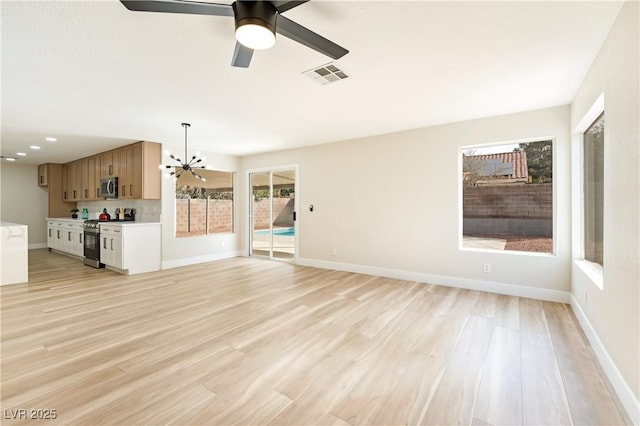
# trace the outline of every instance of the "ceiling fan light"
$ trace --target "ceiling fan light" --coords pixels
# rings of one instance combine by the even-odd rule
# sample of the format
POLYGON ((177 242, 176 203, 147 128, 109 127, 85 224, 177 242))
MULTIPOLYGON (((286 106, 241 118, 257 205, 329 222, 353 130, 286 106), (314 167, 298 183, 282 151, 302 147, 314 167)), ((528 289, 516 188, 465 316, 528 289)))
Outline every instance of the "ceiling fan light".
POLYGON ((246 24, 238 27, 236 30, 236 38, 240 43, 249 48, 256 50, 261 50, 271 48, 275 43, 275 34, 266 27, 256 24, 246 24))
POLYGON ((266 49, 271 47, 275 44, 276 14, 276 10, 272 3, 268 1, 236 1, 232 5, 234 11, 236 34, 237 41, 247 47, 256 50, 266 49))

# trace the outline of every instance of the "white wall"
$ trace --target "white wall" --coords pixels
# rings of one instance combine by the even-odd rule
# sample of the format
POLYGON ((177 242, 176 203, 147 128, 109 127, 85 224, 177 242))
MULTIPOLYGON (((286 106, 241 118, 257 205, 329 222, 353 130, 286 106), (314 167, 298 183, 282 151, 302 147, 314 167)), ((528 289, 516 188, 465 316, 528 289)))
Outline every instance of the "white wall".
POLYGON ((47 241, 46 230, 46 219, 48 212, 48 193, 46 188, 42 188, 37 185, 37 178, 38 174, 36 165, 9 164, 3 161, 0 167, 0 187, 1 191, 0 202, 0 221, 20 223, 28 226, 28 236, 30 248, 46 245, 47 241))
MULTIPOLYGON (((551 299, 568 301, 570 282, 570 151, 569 108, 565 106, 492 118, 463 122, 287 151, 245 157, 241 159, 243 170, 294 164, 299 164, 299 179, 296 195, 299 199, 299 262, 304 264, 414 279, 551 299), (463 145, 555 137, 556 255, 529 255, 459 249, 460 209, 459 150, 463 145), (483 263, 491 263, 492 273, 482 273, 483 263), (307 209, 308 204, 314 204, 314 213, 307 209)), ((246 178, 243 171, 243 200, 246 195, 246 178)), ((247 252, 246 235, 242 234, 243 248, 247 252)), ((247 207, 244 203, 242 216, 246 223, 247 207)))
MULTIPOLYGON (((606 357, 610 358, 635 397, 635 401, 624 392, 624 383, 617 383, 614 371, 608 372, 626 406, 635 424, 640 423, 640 325, 640 155, 640 119, 639 96, 640 90, 639 47, 640 2, 626 2, 591 68, 583 82, 571 107, 571 125, 574 130, 599 96, 604 92, 605 127, 604 260, 603 289, 599 288, 580 266, 582 251, 579 236, 582 232, 580 220, 575 221, 573 230, 576 242, 573 249, 572 292, 576 310, 591 337, 605 368, 615 369, 607 364, 606 357)), ((581 218, 581 169, 574 167, 573 204, 575 219, 581 218)), ((574 134, 573 153, 575 165, 580 165, 581 134, 574 134)))
MULTIPOLYGON (((162 178, 162 212, 161 216, 162 228, 162 265, 163 269, 208 261, 239 255, 239 241, 238 232, 241 227, 238 207, 241 203, 238 191, 238 184, 234 181, 234 210, 235 232, 231 234, 215 234, 204 236, 175 238, 175 183, 173 178, 162 178)), ((216 170, 236 172, 233 178, 237 180, 239 161, 237 157, 201 151, 207 159, 206 163, 216 170)), ((185 147, 163 145, 163 151, 168 150, 173 153, 182 153, 185 147)), ((163 164, 173 164, 173 161, 163 154, 163 164)))

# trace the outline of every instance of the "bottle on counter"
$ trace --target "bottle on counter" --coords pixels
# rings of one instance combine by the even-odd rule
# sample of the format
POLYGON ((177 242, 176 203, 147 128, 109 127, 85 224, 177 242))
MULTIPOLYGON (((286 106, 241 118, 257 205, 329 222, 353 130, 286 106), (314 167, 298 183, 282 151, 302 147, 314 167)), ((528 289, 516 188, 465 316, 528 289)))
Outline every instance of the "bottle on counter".
POLYGON ((83 207, 82 210, 82 216, 81 216, 83 220, 87 220, 89 216, 88 208, 87 207, 83 207))

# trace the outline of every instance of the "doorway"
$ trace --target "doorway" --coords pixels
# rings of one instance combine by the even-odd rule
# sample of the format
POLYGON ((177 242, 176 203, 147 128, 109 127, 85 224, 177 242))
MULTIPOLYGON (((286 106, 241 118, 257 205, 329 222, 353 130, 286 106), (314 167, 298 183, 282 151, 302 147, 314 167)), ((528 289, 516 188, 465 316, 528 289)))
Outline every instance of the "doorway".
POLYGON ((254 172, 249 172, 249 180, 251 197, 250 206, 250 255, 280 260, 295 260, 298 234, 296 219, 296 183, 297 167, 277 170, 254 172))

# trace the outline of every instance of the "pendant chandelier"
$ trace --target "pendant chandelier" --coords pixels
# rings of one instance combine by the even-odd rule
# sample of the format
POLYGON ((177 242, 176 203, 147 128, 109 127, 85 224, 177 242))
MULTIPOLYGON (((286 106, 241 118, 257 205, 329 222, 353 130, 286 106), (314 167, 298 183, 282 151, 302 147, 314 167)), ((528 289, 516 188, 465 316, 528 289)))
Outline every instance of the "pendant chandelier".
POLYGON ((178 163, 178 165, 159 165, 160 170, 177 168, 164 176, 169 177, 173 177, 177 180, 184 172, 189 172, 196 178, 202 181, 206 181, 207 180, 195 172, 194 169, 211 169, 211 166, 198 165, 207 159, 204 157, 200 157, 200 152, 196 152, 189 160, 187 156, 187 132, 190 125, 189 123, 181 123, 185 130, 185 146, 184 161, 167 151, 167 155, 178 163))

